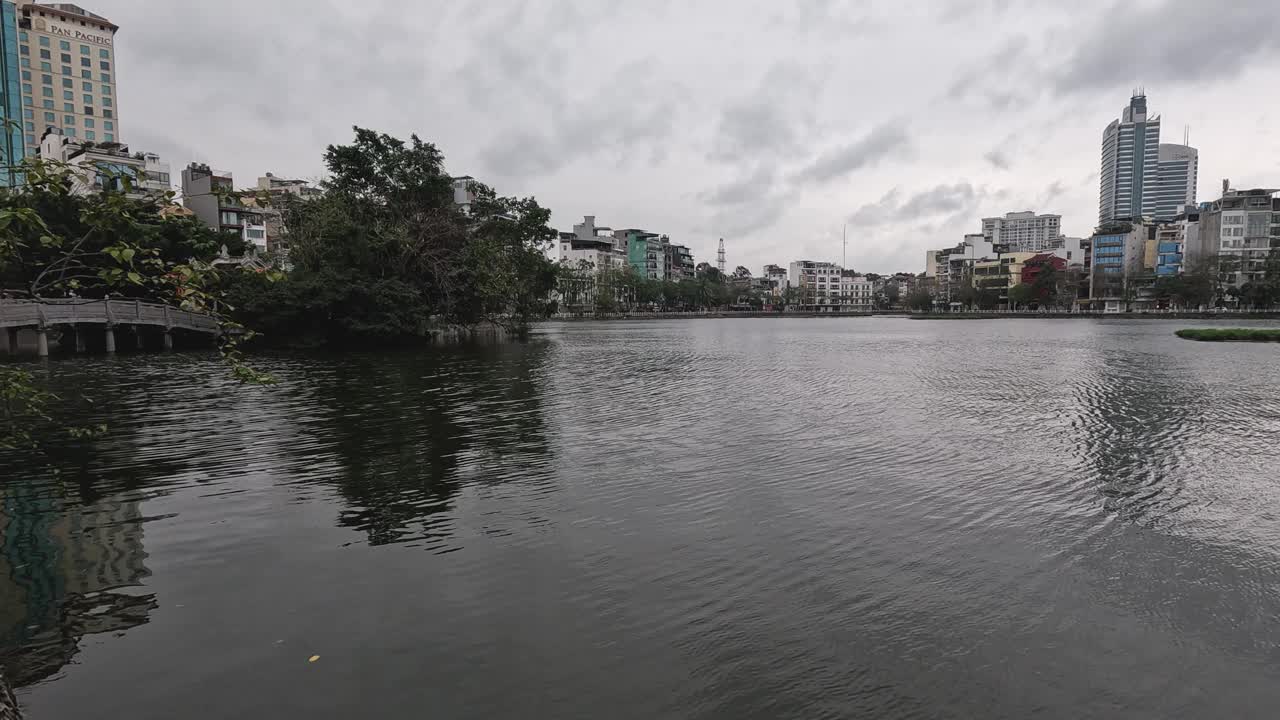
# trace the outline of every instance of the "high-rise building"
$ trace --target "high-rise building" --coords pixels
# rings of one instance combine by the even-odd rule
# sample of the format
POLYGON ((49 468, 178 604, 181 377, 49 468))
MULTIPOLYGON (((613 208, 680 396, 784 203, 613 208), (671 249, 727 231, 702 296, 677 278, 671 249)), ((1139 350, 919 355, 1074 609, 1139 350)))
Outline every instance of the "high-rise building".
POLYGON ((0 4, 0 122, 4 123, 0 141, 0 186, 17 185, 20 175, 18 167, 27 155, 22 122, 22 99, 20 77, 20 55, 17 30, 17 5, 10 0, 3 0, 0 4))
POLYGON ((1006 213, 1003 217, 983 218, 982 223, 983 237, 989 243, 1004 246, 1004 252, 1041 252, 1059 247, 1061 243, 1061 216, 1052 214, 1039 215, 1032 211, 1006 213))
POLYGON ((1170 222, 1178 215, 1181 205, 1195 205, 1198 176, 1198 150, 1187 145, 1161 143, 1158 150, 1158 162, 1156 183, 1154 219, 1159 222, 1170 222))
POLYGON ((73 4, 63 3, 40 4, 27 0, 18 0, 18 41, 24 138, 27 155, 34 155, 46 128, 56 128, 66 137, 87 142, 112 143, 120 141, 114 50, 114 36, 118 27, 106 19, 73 4))
POLYGON ((1099 225, 1112 221, 1154 217, 1157 208, 1156 191, 1158 178, 1160 122, 1159 116, 1148 117, 1146 95, 1136 92, 1123 112, 1120 119, 1111 122, 1104 131, 1101 155, 1099 225))

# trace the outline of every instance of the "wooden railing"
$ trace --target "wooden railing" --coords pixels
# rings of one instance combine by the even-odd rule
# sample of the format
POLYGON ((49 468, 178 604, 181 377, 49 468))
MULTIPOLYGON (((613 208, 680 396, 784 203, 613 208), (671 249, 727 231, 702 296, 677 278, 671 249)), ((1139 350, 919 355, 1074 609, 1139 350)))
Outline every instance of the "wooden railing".
POLYGON ((100 324, 109 326, 122 325, 145 325, 162 327, 166 329, 181 329, 215 334, 219 332, 219 321, 208 315, 182 310, 165 304, 133 300, 85 300, 77 299, 33 301, 32 300, 0 300, 0 327, 10 328, 31 327, 39 328, 54 325, 100 324))

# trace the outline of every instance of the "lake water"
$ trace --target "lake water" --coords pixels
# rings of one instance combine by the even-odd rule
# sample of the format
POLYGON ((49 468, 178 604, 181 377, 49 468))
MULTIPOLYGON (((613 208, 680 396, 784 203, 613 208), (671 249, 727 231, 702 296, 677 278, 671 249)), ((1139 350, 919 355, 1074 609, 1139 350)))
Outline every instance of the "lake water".
POLYGON ((182 354, 52 361, 47 368, 56 386, 89 394, 112 432, 89 449, 53 448, 52 470, 5 460, 0 488, 0 656, 31 719, 396 718, 1272 718, 1280 705, 1280 345, 1191 343, 1172 336, 1186 321, 924 321, 863 318, 586 323, 544 326, 529 343, 385 354, 263 359, 279 387, 239 388, 215 361, 182 354))

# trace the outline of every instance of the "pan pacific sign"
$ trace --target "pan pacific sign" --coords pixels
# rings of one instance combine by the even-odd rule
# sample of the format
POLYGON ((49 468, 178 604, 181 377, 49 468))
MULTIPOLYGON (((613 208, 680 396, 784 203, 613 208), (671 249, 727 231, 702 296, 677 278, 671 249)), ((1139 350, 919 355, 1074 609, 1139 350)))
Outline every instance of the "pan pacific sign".
MULTIPOLYGON (((111 36, 89 32, 69 26, 65 26, 54 22, 47 22, 47 32, 52 35, 108 47, 112 46, 113 41, 111 36)), ((40 27, 37 21, 37 29, 45 29, 40 27)))

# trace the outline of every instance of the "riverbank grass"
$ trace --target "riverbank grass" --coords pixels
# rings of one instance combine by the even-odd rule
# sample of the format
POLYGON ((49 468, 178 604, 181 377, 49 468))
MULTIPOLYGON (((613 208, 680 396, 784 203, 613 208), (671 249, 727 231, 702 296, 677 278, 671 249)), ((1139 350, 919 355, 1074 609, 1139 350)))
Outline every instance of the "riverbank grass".
POLYGON ((1194 328, 1175 331, 1177 336, 1186 339, 1211 342, 1280 342, 1280 328, 1194 328))

